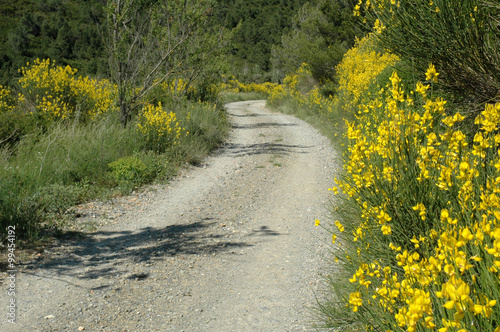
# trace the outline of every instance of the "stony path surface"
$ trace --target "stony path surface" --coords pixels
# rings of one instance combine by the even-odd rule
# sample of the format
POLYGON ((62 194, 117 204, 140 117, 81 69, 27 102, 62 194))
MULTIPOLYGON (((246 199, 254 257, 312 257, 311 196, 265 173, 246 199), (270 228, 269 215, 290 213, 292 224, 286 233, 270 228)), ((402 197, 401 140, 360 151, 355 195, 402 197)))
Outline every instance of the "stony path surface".
MULTIPOLYGON (((328 188, 332 186, 336 159, 335 153, 326 139, 310 126, 290 116, 274 113, 266 109, 264 101, 229 103, 228 111, 234 127, 229 142, 202 166, 189 169, 167 186, 150 186, 139 193, 104 203, 95 203, 82 207, 80 222, 88 218, 98 219, 103 226, 84 239, 63 241, 24 268, 16 280, 17 320, 15 325, 7 323, 3 313, 0 323, 0 331, 313 331, 311 312, 319 288, 322 259, 328 237, 324 231, 314 227, 314 219, 326 219, 329 196, 328 188)), ((6 312, 7 295, 4 289, 0 295, 1 311, 6 312)))

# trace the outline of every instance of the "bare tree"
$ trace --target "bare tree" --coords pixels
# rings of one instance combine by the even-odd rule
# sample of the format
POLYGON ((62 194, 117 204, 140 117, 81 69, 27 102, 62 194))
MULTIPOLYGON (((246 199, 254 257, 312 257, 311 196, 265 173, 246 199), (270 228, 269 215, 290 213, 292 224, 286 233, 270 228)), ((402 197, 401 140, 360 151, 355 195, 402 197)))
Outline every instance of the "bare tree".
POLYGON ((203 63, 200 67, 200 59, 208 58, 222 48, 225 40, 220 26, 215 25, 211 14, 214 4, 214 0, 170 0, 166 1, 152 0, 110 0, 108 4, 106 44, 109 55, 109 62, 112 79, 118 88, 118 99, 121 125, 126 126, 139 102, 152 89, 176 73, 190 71, 191 78, 201 75, 203 71, 203 63), (214 36, 217 32, 221 32, 220 36, 214 36), (219 39, 221 42, 212 42, 219 39))

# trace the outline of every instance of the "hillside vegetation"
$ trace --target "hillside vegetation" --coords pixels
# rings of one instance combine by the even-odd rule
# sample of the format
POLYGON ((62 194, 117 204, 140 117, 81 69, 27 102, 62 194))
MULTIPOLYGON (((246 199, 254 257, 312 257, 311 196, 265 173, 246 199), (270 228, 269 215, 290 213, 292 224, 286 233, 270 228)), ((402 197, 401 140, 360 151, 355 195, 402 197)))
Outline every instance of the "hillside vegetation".
POLYGON ((237 75, 239 79, 248 83, 252 81, 264 82, 270 78, 269 74, 271 67, 270 59, 272 46, 279 43, 282 34, 290 30, 292 26, 292 17, 307 0, 291 0, 287 1, 279 0, 238 0, 234 1, 226 0, 219 0, 218 15, 227 22, 229 28, 238 28, 232 40, 232 48, 230 53, 235 61, 231 73, 237 75))
MULTIPOLYGON (((38 58, 42 59, 49 58, 62 65, 69 65, 80 70, 81 74, 105 76, 109 75, 108 61, 103 32, 106 27, 106 9, 108 1, 102 0, 83 1, 61 0, 1 0, 0 5, 0 84, 8 84, 17 74, 17 69, 25 65, 28 61, 38 58)), ((235 1, 219 0, 213 2, 211 6, 212 15, 228 29, 235 29, 235 33, 231 40, 231 47, 226 54, 232 57, 230 70, 242 80, 248 82, 255 80, 262 82, 269 78, 271 50, 272 46, 280 42, 282 34, 292 28, 292 18, 298 10, 306 1, 302 0, 287 1, 279 0, 265 1, 261 0, 235 1)))
POLYGON ((262 91, 254 91, 252 84, 233 83, 227 78, 232 71, 244 81, 253 78, 265 79, 269 63, 271 46, 291 24, 291 17, 303 2, 276 1, 269 4, 261 1, 233 2, 205 0, 178 2, 113 0, 107 1, 35 0, 15 1, 3 0, 0 5, 0 137, 0 223, 3 230, 7 225, 15 225, 21 237, 33 241, 43 235, 71 225, 71 206, 94 198, 129 192, 141 184, 169 178, 183 162, 198 163, 204 155, 221 143, 229 127, 222 106, 223 100, 240 99, 233 91, 245 90, 248 95, 244 97, 265 97, 262 91))
POLYGON ((107 60, 101 34, 102 26, 105 18, 104 9, 106 2, 102 0, 80 1, 46 0, 24 0, 20 1, 8 0, 1 0, 0 8, 0 84, 12 83, 12 79, 17 76, 17 70, 26 64, 29 60, 50 58, 62 65, 69 65, 80 70, 83 74, 102 75, 107 73, 107 60))

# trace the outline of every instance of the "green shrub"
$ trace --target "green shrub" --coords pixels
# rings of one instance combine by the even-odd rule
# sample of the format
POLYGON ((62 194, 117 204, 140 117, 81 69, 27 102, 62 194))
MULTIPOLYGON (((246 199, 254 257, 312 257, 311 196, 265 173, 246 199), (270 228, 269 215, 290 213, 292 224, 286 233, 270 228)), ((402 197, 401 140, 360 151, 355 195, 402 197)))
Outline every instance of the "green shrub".
POLYGON ((23 135, 33 130, 33 121, 23 112, 18 110, 14 110, 9 112, 3 113, 0 112, 0 145, 5 144, 12 144, 19 141, 23 135))
POLYGON ((440 83, 446 88, 454 91, 456 97, 476 103, 481 103, 498 97, 500 86, 500 58, 498 54, 500 43, 500 32, 498 28, 499 6, 497 2, 477 0, 433 0, 399 1, 384 0, 376 2, 372 0, 366 12, 372 23, 375 22, 375 29, 383 46, 409 64, 413 64, 412 72, 425 72, 431 62, 440 73, 440 83))
POLYGON ((60 215, 66 212, 68 208, 81 202, 84 195, 84 187, 73 185, 52 184, 41 188, 31 195, 31 200, 35 203, 37 210, 41 213, 52 215, 60 215))
POLYGON ((115 180, 121 185, 129 186, 142 184, 148 176, 148 169, 146 165, 139 159, 133 156, 129 156, 127 157, 121 158, 109 164, 108 165, 110 169, 112 175, 115 180))

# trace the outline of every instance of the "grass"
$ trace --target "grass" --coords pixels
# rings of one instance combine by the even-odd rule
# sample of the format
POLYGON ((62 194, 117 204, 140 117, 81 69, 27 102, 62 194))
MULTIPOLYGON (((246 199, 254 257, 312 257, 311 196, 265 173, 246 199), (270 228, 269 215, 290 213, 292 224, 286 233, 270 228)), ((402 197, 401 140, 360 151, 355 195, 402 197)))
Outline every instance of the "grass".
POLYGON ((278 162, 278 159, 282 157, 282 155, 280 154, 274 154, 270 157, 269 161, 273 166, 277 167, 281 167, 282 165, 282 163, 278 162))
POLYGON ((294 98, 288 98, 277 103, 272 103, 268 102, 267 106, 277 112, 292 115, 308 123, 318 130, 323 135, 328 138, 335 148, 340 148, 343 143, 342 139, 342 135, 345 130, 344 118, 350 118, 350 114, 344 111, 340 108, 329 114, 323 114, 310 107, 304 106, 304 104, 298 102, 298 100, 294 98))

